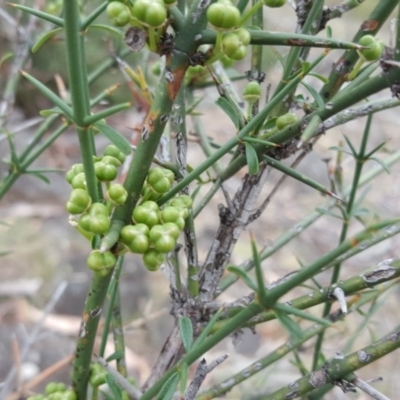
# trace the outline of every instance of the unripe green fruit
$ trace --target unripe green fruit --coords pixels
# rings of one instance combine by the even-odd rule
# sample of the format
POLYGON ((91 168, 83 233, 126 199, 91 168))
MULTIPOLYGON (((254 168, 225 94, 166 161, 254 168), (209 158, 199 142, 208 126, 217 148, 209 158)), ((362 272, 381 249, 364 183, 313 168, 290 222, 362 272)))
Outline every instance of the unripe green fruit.
POLYGON ((150 170, 147 177, 147 184, 151 190, 159 194, 163 194, 170 190, 171 185, 174 179, 174 174, 169 170, 157 167, 150 170))
POLYGON ((183 213, 181 208, 170 206, 166 206, 160 213, 160 219, 162 223, 165 223, 170 222, 175 224, 178 226, 179 230, 183 230, 185 223, 184 219, 182 216, 183 213))
POLYGON ((151 201, 147 201, 142 204, 134 209, 132 214, 133 220, 137 223, 142 223, 150 227, 151 227, 159 223, 159 209, 157 203, 151 201))
POLYGON ((116 26, 121 27, 126 25, 130 22, 131 15, 130 11, 128 7, 122 3, 117 1, 113 1, 108 4, 106 11, 109 18, 112 24, 116 26))
POLYGON ((109 215, 109 211, 106 205, 98 202, 96 202, 91 205, 88 211, 90 215, 95 216, 103 216, 108 217, 109 215))
POLYGON ((151 228, 149 235, 150 239, 154 246, 156 250, 162 253, 167 253, 173 250, 176 244, 176 241, 179 236, 180 231, 176 224, 172 223, 166 223, 162 225, 156 225, 151 228))
POLYGON ((77 398, 76 394, 73 390, 69 389, 71 390, 66 390, 62 392, 55 392, 51 394, 47 397, 47 400, 76 400, 77 398))
POLYGON ((86 178, 84 172, 81 172, 76 175, 73 178, 71 182, 71 186, 75 189, 80 188, 86 190, 86 178))
POLYGON ((149 233, 149 229, 147 225, 143 224, 139 224, 135 225, 128 225, 124 227, 121 231, 120 236, 120 242, 127 246, 131 252, 140 254, 144 253, 148 250, 150 246, 149 233))
POLYGON ((235 27, 239 24, 241 16, 239 9, 232 4, 230 0, 219 0, 218 2, 210 5, 207 10, 207 19, 211 25, 218 29, 225 30, 231 29, 235 27))
POLYGON ((286 0, 263 0, 264 5, 273 8, 281 7, 286 4, 286 0))
POLYGON ((277 118, 276 123, 276 128, 278 128, 280 130, 284 129, 285 127, 293 124, 297 122, 298 120, 298 118, 296 114, 291 113, 287 113, 277 118))
POLYGON ((148 200, 155 201, 162 197, 162 193, 158 193, 152 190, 147 183, 148 182, 145 182, 142 188, 141 195, 142 193, 142 197, 148 200))
POLYGON ((66 174, 66 178, 67 182, 71 184, 73 178, 78 174, 85 171, 84 170, 83 164, 79 163, 78 164, 74 164, 71 168, 66 174))
POLYGON ((79 214, 84 212, 89 207, 91 203, 91 199, 89 195, 86 190, 78 188, 72 191, 66 204, 66 210, 71 214, 79 214))
POLYGON ((180 216, 184 219, 186 219, 189 215, 191 207, 192 207, 193 201, 191 197, 187 195, 181 195, 176 197, 169 202, 169 205, 174 207, 178 209, 180 216))
POLYGON ((111 184, 107 192, 108 197, 111 202, 116 205, 122 205, 126 202, 128 195, 127 191, 126 190, 122 184, 111 184))
POLYGON ((358 50, 358 52, 363 59, 367 61, 374 61, 378 60, 381 56, 383 51, 383 47, 380 41, 377 40, 377 39, 370 35, 365 35, 357 42, 361 45, 369 48, 367 49, 358 50))
POLYGON ((208 71, 207 68, 200 65, 196 65, 198 66, 189 66, 189 67, 186 72, 185 77, 185 84, 188 85, 195 83, 199 83, 203 82, 207 79, 208 75, 208 71))
POLYGON ((238 37, 241 43, 246 46, 250 44, 251 39, 251 35, 247 29, 243 28, 240 28, 236 30, 232 33, 234 34, 238 37))
POLYGON ((106 371, 101 365, 97 364, 91 364, 90 369, 90 376, 89 380, 90 384, 94 387, 97 387, 105 383, 106 383, 106 379, 107 373, 106 371))
POLYGON ((242 28, 234 32, 230 33, 223 37, 222 42, 222 48, 225 55, 232 59, 236 60, 240 60, 246 57, 247 51, 247 45, 250 43, 251 37, 250 33, 246 29, 242 28))
POLYGON ((81 216, 78 222, 79 227, 84 230, 92 233, 101 235, 106 233, 110 228, 110 220, 108 211, 107 207, 103 204, 99 203, 93 203, 89 208, 87 212, 81 216))
POLYGON ((94 164, 95 174, 98 180, 101 181, 107 181, 105 182, 113 181, 117 176, 118 172, 117 168, 113 165, 104 163, 105 162, 99 161, 94 164))
POLYGON ((57 392, 62 392, 67 390, 67 388, 65 384, 63 383, 55 382, 51 382, 47 384, 45 388, 45 393, 48 395, 57 392))
POLYGON ((259 83, 255 81, 252 81, 247 84, 243 91, 243 96, 246 101, 251 104, 252 104, 261 98, 261 88, 259 83))
POLYGON ((110 145, 108 146, 107 146, 103 153, 104 156, 111 156, 116 158, 120 161, 121 165, 125 160, 125 158, 126 158, 124 153, 120 151, 118 147, 114 145, 110 145))
POLYGON ((88 267, 96 273, 98 273, 102 276, 107 276, 110 271, 116 263, 116 259, 114 255, 109 251, 102 253, 98 250, 93 250, 90 254, 87 260, 88 267))
POLYGON ((142 258, 145 266, 149 271, 154 271, 158 270, 161 265, 165 260, 165 255, 161 253, 154 249, 150 249, 145 253, 144 253, 142 258))
POLYGON ((174 206, 177 205, 181 205, 181 206, 186 208, 189 209, 192 207, 193 203, 193 199, 188 195, 180 195, 171 200, 170 205, 174 206))
POLYGON ((143 24, 147 26, 156 28, 163 25, 167 18, 167 13, 166 8, 163 1, 153 0, 136 0, 133 5, 132 10, 132 15, 139 21, 143 24))
POLYGON ((119 167, 121 166, 121 163, 119 159, 113 156, 106 155, 102 157, 100 161, 108 165, 112 165, 118 168, 119 167))

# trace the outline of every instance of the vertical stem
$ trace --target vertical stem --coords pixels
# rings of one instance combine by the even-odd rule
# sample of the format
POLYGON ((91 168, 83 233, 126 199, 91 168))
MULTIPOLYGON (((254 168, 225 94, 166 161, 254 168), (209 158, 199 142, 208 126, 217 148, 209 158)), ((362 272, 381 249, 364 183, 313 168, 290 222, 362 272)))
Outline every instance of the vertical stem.
MULTIPOLYGON (((261 80, 260 78, 262 65, 263 45, 252 45, 251 62, 251 69, 254 76, 258 78, 257 81, 261 84, 261 80)), ((259 27, 262 31, 263 27, 263 7, 259 7, 252 17, 252 25, 259 27)), ((251 116, 254 116, 258 114, 259 106, 259 100, 258 100, 252 104, 251 108, 251 116)), ((254 7, 258 2, 258 0, 251 0, 254 7)))
POLYGON ((104 301, 112 274, 111 272, 103 278, 94 273, 86 301, 77 344, 74 362, 73 361, 72 381, 73 387, 77 395, 77 400, 85 400, 87 395, 87 390, 93 347, 101 314, 104 301))
MULTIPOLYGON (((372 118, 370 114, 368 117, 359 151, 355 158, 356 164, 350 193, 346 208, 340 236, 339 240, 339 244, 342 244, 346 239, 353 212, 354 212, 353 207, 357 192, 359 187, 362 169, 365 162, 366 147, 368 142, 372 118)), ((324 332, 321 332, 318 337, 315 347, 313 363, 313 370, 317 369, 323 341, 324 337, 324 332)), ((331 285, 337 282, 339 278, 341 266, 341 263, 337 263, 333 268, 331 279, 331 285)), ((332 304, 331 302, 326 302, 324 307, 323 314, 324 317, 329 314, 332 304)))
POLYGON ((94 169, 93 156, 95 153, 93 137, 84 123, 85 118, 90 115, 90 106, 84 45, 83 36, 80 31, 81 20, 80 19, 78 0, 64 0, 64 9, 67 63, 70 89, 74 119, 76 126, 84 168, 88 193, 94 202, 99 201, 99 194, 94 169))

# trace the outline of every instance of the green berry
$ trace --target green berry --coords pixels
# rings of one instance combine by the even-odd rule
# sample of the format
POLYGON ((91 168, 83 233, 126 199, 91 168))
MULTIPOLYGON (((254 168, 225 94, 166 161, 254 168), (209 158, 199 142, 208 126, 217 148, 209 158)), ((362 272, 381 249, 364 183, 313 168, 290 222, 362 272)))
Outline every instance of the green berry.
POLYGON ((106 155, 102 157, 100 161, 108 165, 112 165, 118 168, 119 167, 121 166, 121 163, 119 159, 113 156, 106 155))
POLYGON ((244 98, 248 103, 252 104, 260 99, 261 95, 261 88, 259 83, 255 81, 252 81, 247 84, 243 91, 243 96, 244 98))
POLYGON ((126 202, 128 195, 127 191, 126 190, 122 184, 116 184, 118 183, 114 184, 111 184, 107 192, 108 197, 111 202, 116 205, 122 205, 126 202))
POLYGON ((125 161, 125 154, 121 151, 120 151, 118 147, 114 145, 111 145, 107 146, 103 153, 104 156, 111 156, 116 158, 119 160, 121 164, 125 161))
POLYGON ((49 395, 56 392, 62 392, 66 390, 67 390, 66 385, 63 383, 51 382, 47 384, 45 388, 45 392, 48 396, 49 395))
POLYGON ((381 42, 371 35, 365 35, 359 40, 358 44, 368 47, 368 49, 366 49, 358 50, 358 52, 363 59, 367 61, 374 61, 378 60, 381 56, 384 48, 381 42))
POLYGON ((117 177, 118 171, 116 166, 110 164, 106 164, 106 163, 102 161, 99 161, 94 164, 95 173, 98 180, 107 182, 112 181, 117 177))
POLYGON ((247 47, 251 39, 251 35, 246 29, 242 28, 234 32, 228 34, 223 37, 222 42, 222 48, 225 55, 232 59, 236 60, 240 60, 246 57, 247 51, 247 47))
POLYGON ((264 5, 269 7, 274 8, 282 7, 286 2, 286 0, 263 0, 264 5))
POLYGON ((276 128, 278 128, 280 130, 284 129, 285 127, 293 124, 297 122, 298 120, 298 118, 296 114, 291 113, 287 113, 277 118, 276 123, 276 128))
POLYGON ((240 12, 238 8, 234 6, 230 0, 219 0, 219 1, 210 5, 207 10, 207 19, 209 23, 218 29, 225 30, 231 29, 235 27, 239 24, 241 16, 240 12))
POLYGON ((183 216, 182 218, 182 209, 178 207, 168 206, 167 205, 160 213, 160 219, 162 223, 165 223, 170 222, 176 224, 181 231, 184 227, 185 223, 183 216))
POLYGON ((93 203, 89 208, 87 212, 81 216, 78 222, 79 227, 85 231, 90 232, 94 234, 105 234, 110 228, 110 221, 108 209, 104 204, 100 203, 93 203))
POLYGON ((87 260, 87 264, 90 269, 102 276, 107 276, 110 271, 116 263, 116 259, 114 255, 109 251, 102 253, 98 250, 93 250, 90 254, 87 260))
POLYGON ((153 201, 147 201, 142 204, 134 209, 132 214, 133 220, 137 223, 142 223, 146 225, 151 228, 153 226, 159 223, 159 209, 157 204, 153 201))
POLYGON ((165 255, 161 253, 154 249, 150 249, 145 253, 144 253, 142 258, 145 266, 149 271, 154 271, 158 270, 162 263, 165 262, 165 255))
POLYGON ((172 223, 166 223, 162 225, 156 225, 152 227, 149 234, 150 239, 153 244, 155 249, 161 253, 167 253, 171 251, 175 248, 177 238, 179 238, 180 230, 176 224, 172 223))
POLYGON ((120 242, 127 246, 131 252, 140 254, 144 253, 148 250, 150 246, 149 233, 149 229, 147 225, 143 224, 139 224, 135 225, 128 225, 124 227, 121 231, 120 236, 120 242))
POLYGON ((101 365, 97 364, 91 364, 90 369, 90 376, 89 380, 90 384, 94 387, 97 387, 105 383, 106 383, 106 379, 107 373, 106 371, 101 365))
POLYGON ((142 188, 142 189, 141 193, 143 198, 147 200, 155 201, 162 197, 162 193, 158 193, 152 190, 147 183, 148 182, 145 182, 142 188))
POLYGON ((91 203, 91 199, 87 191, 83 189, 79 188, 77 188, 72 191, 66 204, 66 210, 71 214, 79 214, 84 212, 89 207, 91 203))
POLYGON ((132 10, 132 15, 139 21, 143 24, 147 26, 156 28, 162 26, 167 18, 167 13, 166 8, 162 0, 136 0, 133 5, 132 10))
POLYGON ((79 163, 80 164, 74 164, 71 168, 66 174, 66 178, 67 182, 71 184, 72 181, 74 177, 78 174, 85 171, 84 170, 83 164, 79 163))
POLYGON ((131 14, 129 9, 127 6, 120 2, 116 1, 113 1, 109 3, 107 7, 106 12, 112 24, 116 26, 120 27, 124 26, 128 24, 131 18, 131 14))
POLYGON ((150 189, 156 193, 163 194, 170 190, 172 184, 174 179, 174 174, 169 170, 157 167, 150 170, 147 177, 147 184, 150 189))
POLYGON ((193 201, 191 197, 187 195, 181 195, 176 197, 169 202, 169 205, 174 207, 177 208, 180 213, 180 216, 184 219, 186 219, 189 215, 191 207, 192 207, 193 201))
POLYGON ((71 182, 70 182, 73 189, 77 189, 78 188, 86 190, 86 178, 84 172, 80 172, 74 176, 71 182))

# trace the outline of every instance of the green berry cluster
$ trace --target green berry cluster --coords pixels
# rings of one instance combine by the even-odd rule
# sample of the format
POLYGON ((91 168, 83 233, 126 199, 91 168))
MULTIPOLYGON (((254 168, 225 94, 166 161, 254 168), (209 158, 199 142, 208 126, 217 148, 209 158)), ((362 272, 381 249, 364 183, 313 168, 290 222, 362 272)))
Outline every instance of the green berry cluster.
MULTIPOLYGON (((165 260, 165 255, 174 249, 178 238, 185 225, 185 220, 188 216, 192 205, 191 196, 181 195, 174 198, 160 210, 156 201, 171 189, 174 179, 174 173, 167 169, 159 167, 155 167, 150 170, 142 188, 140 204, 133 210, 131 224, 124 227, 120 234, 120 246, 119 250, 123 253, 127 251, 142 254, 144 265, 150 270, 157 270, 165 260)), ((114 145, 110 145, 105 150, 102 156, 95 159, 95 172, 99 182, 103 182, 107 190, 106 204, 98 202, 93 203, 86 189, 85 177, 82 164, 76 164, 66 173, 66 179, 72 185, 72 190, 66 205, 66 209, 70 214, 77 215, 74 223, 78 231, 90 240, 96 235, 105 235, 110 229, 110 216, 114 208, 122 205, 126 202, 128 194, 123 185, 111 182, 118 175, 118 168, 126 158, 114 145)), ((101 252, 95 249, 88 257, 87 266, 100 276, 106 276, 112 269, 117 261, 115 255, 109 251, 101 252)))
POLYGON ((175 1, 151 0, 137 0, 132 4, 127 1, 111 1, 108 5, 106 11, 111 23, 118 27, 122 27, 129 24, 155 28, 161 27, 167 21, 167 6, 173 5, 175 1))
MULTIPOLYGON (((126 226, 121 230, 120 237, 120 242, 126 250, 135 253, 142 254, 143 263, 149 271, 156 271, 165 260, 165 255, 174 249, 178 238, 185 225, 185 220, 188 216, 192 205, 192 200, 190 196, 184 195, 180 195, 171 200, 167 205, 160 209, 156 202, 149 200, 144 201, 133 210, 132 217, 132 224, 126 226)), ((149 178, 151 174, 154 169, 149 172, 149 178)))
POLYGON ((77 398, 76 393, 72 390, 67 388, 65 384, 63 383, 50 382, 45 388, 45 392, 47 396, 41 395, 37 395, 31 396, 26 400, 76 400, 77 398))
MULTIPOLYGON (((109 145, 104 151, 102 156, 94 158, 94 164, 95 174, 99 182, 104 184, 106 191, 106 204, 97 202, 93 203, 91 198, 87 190, 83 164, 77 164, 73 165, 66 175, 66 179, 70 184, 72 188, 69 198, 66 204, 66 208, 69 213, 77 216, 74 224, 79 232, 84 236, 90 240, 96 235, 104 235, 110 230, 110 215, 114 207, 122 205, 126 202, 128 194, 123 185, 111 182, 118 176, 118 169, 125 160, 125 155, 114 145, 109 145)), ((115 256, 110 252, 101 253, 98 251, 93 251, 89 256, 87 263, 90 269, 101 276, 106 276, 115 264, 115 256)))

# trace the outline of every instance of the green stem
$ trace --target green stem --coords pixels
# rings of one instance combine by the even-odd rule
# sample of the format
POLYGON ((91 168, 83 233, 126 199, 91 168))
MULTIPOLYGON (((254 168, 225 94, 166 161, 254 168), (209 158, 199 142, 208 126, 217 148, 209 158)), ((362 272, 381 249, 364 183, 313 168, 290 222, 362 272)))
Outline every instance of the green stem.
POLYGON ((113 333, 114 342, 115 348, 115 352, 119 353, 119 356, 116 361, 117 365, 117 370, 122 376, 127 377, 127 371, 125 353, 125 344, 123 328, 123 323, 121 315, 121 302, 119 285, 116 290, 115 298, 114 303, 112 310, 112 316, 111 325, 113 333))
MULTIPOLYGON (((361 174, 365 161, 366 150, 371 126, 372 117, 370 114, 368 117, 359 151, 355 158, 356 163, 349 198, 347 202, 346 209, 339 240, 339 244, 343 243, 346 239, 350 223, 350 220, 354 211, 353 208, 360 182, 361 174)), ((317 369, 320 360, 321 350, 324 336, 323 331, 318 337, 315 347, 312 370, 317 369)), ((337 282, 340 275, 341 263, 338 263, 334 266, 331 278, 331 285, 337 282)), ((329 314, 331 307, 331 303, 326 303, 323 312, 323 317, 329 314)))
POLYGON ((350 380, 349 374, 375 361, 400 347, 400 332, 398 327, 392 333, 368 346, 353 353, 342 359, 337 358, 329 360, 325 365, 323 369, 320 370, 318 375, 314 372, 271 394, 266 396, 257 397, 258 400, 282 400, 287 399, 290 392, 296 387, 296 395, 301 396, 314 390, 319 386, 331 385, 331 382, 339 381, 343 379, 346 381, 350 380), (317 376, 321 377, 317 386, 315 380, 317 376), (365 358, 360 355, 365 355, 365 358))
POLYGON ((104 301, 112 275, 111 271, 106 277, 100 277, 94 273, 86 301, 80 330, 76 348, 75 357, 73 364, 72 379, 73 387, 77 395, 78 400, 85 400, 87 396, 87 390, 93 347, 104 301))
MULTIPOLYGON (((360 45, 353 42, 345 41, 341 41, 336 39, 317 36, 309 34, 261 31, 252 29, 249 26, 247 29, 251 35, 250 45, 280 46, 289 46, 301 51, 301 49, 306 47, 315 48, 345 49, 352 50, 360 49, 360 45)), ((211 29, 207 29, 202 32, 202 36, 198 44, 215 44, 217 32, 211 29)))
POLYGON ((85 120, 90 114, 90 106, 88 84, 86 70, 86 64, 84 42, 80 30, 80 23, 79 6, 77 0, 64 0, 65 31, 66 41, 67 65, 68 69, 69 81, 73 111, 73 117, 78 136, 86 180, 87 190, 93 201, 95 202, 99 201, 99 197, 97 183, 94 170, 93 156, 95 152, 93 138, 85 125, 85 120))
POLYGON ((105 11, 109 3, 109 1, 105 1, 99 6, 89 15, 81 22, 81 27, 79 28, 83 31, 85 31, 93 21, 105 11))
POLYGON ((108 337, 110 328, 114 305, 116 300, 117 292, 118 294, 119 279, 123 263, 123 258, 121 255, 117 260, 116 267, 114 270, 110 283, 108 291, 108 295, 109 299, 107 313, 106 311, 105 319, 99 351, 99 356, 104 357, 108 337))
POLYGON ((240 27, 244 25, 253 15, 257 13, 257 11, 261 9, 263 5, 263 2, 261 1, 257 1, 257 0, 252 2, 252 7, 246 12, 245 12, 240 21, 238 25, 240 27))

